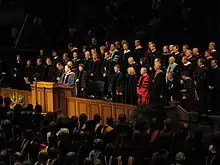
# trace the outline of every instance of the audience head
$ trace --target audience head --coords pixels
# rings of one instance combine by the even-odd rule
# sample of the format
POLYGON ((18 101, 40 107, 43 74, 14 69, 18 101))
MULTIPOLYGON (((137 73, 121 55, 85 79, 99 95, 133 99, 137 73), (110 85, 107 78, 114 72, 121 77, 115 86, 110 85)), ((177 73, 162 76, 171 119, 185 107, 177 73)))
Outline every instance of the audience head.
POLYGON ((188 56, 183 56, 182 58, 182 62, 183 64, 187 64, 189 61, 187 57, 188 56))
POLYGON ((133 67, 129 67, 127 70, 128 75, 135 75, 136 73, 134 68, 133 67))
POLYGON ((190 50, 186 50, 186 52, 185 53, 188 58, 192 56, 192 51, 190 50))
POLYGON ((31 161, 29 160, 25 160, 22 165, 33 165, 31 161))
POLYGON ((103 54, 107 51, 107 48, 105 46, 101 46, 100 49, 100 53, 103 54))
POLYGON ((147 68, 146 67, 142 67, 140 71, 141 75, 143 75, 147 74, 147 68))
POLYGON ((21 60, 21 56, 20 55, 16 55, 16 60, 19 61, 21 60))
POLYGON ((114 122, 112 117, 107 117, 106 120, 106 124, 110 126, 112 126, 114 122))
POLYGON ((173 52, 174 45, 169 45, 169 52, 173 53, 171 52, 173 52))
POLYGON ((86 59, 90 58, 90 52, 88 51, 85 52, 85 57, 86 59))
POLYGON ((173 48, 173 52, 176 53, 180 52, 179 51, 179 45, 175 45, 173 48))
POLYGON ((58 55, 57 51, 55 50, 52 51, 52 56, 55 57, 59 56, 58 55))
POLYGON ((65 65, 65 71, 66 73, 71 72, 71 67, 69 65, 65 65))
POLYGON ((169 49, 167 45, 166 45, 164 46, 163 47, 163 53, 168 53, 169 51, 169 49))
POLYGON ((101 116, 97 113, 93 116, 93 120, 97 123, 100 123, 101 119, 101 116))
POLYGON ((154 66, 155 71, 162 69, 161 68, 161 63, 160 62, 156 62, 155 61, 154 66))
POLYGON ((200 67, 204 66, 206 62, 205 59, 201 58, 199 59, 198 59, 197 63, 199 67, 200 67))
POLYGON ((206 58, 210 56, 211 56, 210 50, 209 52, 207 49, 207 52, 206 50, 204 54, 205 58, 206 58))
POLYGON ((28 104, 26 107, 26 111, 33 111, 33 104, 28 104))
POLYGON ((38 58, 37 60, 37 64, 38 66, 42 64, 42 59, 38 58))
POLYGON ((209 45, 209 50, 214 50, 215 48, 215 43, 214 42, 210 42, 209 45))
POLYGON ((88 119, 87 115, 84 113, 82 115, 81 113, 79 117, 79 121, 81 124, 85 123, 88 119))
POLYGON ((133 57, 129 57, 128 60, 128 64, 131 65, 135 63, 135 62, 133 57))
POLYGON ((181 165, 185 163, 184 162, 186 159, 185 154, 182 152, 178 152, 175 157, 175 161, 176 163, 181 165))
POLYGON ((122 123, 126 122, 126 115, 124 114, 119 114, 118 119, 119 123, 122 123))
POLYGON ((211 65, 213 69, 218 67, 218 63, 217 60, 213 59, 211 62, 211 65))
POLYGON ((129 43, 125 40, 122 40, 121 42, 122 48, 124 44, 129 43))
POLYGON ((169 59, 169 64, 171 64, 175 63, 175 57, 171 56, 169 59))
POLYGON ((116 72, 116 73, 120 71, 120 65, 116 64, 114 67, 114 72, 116 72))
POLYGON ((168 160, 169 154, 169 152, 165 150, 159 150, 159 151, 153 154, 152 161, 152 165, 168 165, 169 164, 168 160))
POLYGON ((137 47, 141 45, 141 41, 139 40, 135 40, 135 47, 137 47))
POLYGON ((35 113, 42 113, 42 106, 38 104, 35 106, 35 113))
POLYGON ((154 64, 156 62, 161 62, 160 58, 155 58, 154 60, 154 64))
POLYGON ((9 97, 5 97, 4 100, 4 104, 7 108, 8 107, 11 105, 11 98, 9 97))
POLYGON ((148 43, 148 47, 150 50, 150 45, 154 44, 154 42, 153 41, 149 41, 148 43))
POLYGON ((199 49, 198 48, 193 48, 192 53, 195 57, 199 52, 199 49))
POLYGON ((186 44, 185 43, 182 47, 182 52, 185 53, 189 48, 190 47, 186 44))
POLYGON ((123 44, 123 48, 124 50, 128 50, 129 47, 127 42, 124 42, 123 44))

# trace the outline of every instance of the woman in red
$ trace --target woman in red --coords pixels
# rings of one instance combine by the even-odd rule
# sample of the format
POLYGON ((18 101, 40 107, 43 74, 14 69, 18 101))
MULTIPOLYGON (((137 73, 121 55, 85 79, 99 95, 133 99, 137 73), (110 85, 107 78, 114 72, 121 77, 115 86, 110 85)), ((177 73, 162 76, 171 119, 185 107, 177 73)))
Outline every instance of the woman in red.
POLYGON ((142 67, 140 73, 141 73, 141 77, 139 79, 137 86, 138 103, 139 106, 147 106, 149 104, 150 100, 149 101, 150 97, 150 87, 151 79, 149 75, 147 73, 147 69, 144 67, 142 67))

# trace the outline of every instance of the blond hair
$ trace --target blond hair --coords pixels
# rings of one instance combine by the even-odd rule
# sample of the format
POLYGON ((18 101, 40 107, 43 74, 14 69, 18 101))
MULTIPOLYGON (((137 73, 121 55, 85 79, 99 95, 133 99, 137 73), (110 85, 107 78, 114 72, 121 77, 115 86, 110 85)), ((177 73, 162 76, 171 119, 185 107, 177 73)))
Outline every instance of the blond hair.
POLYGON ((128 74, 132 75, 136 74, 136 72, 134 68, 133 67, 129 67, 127 70, 128 74))

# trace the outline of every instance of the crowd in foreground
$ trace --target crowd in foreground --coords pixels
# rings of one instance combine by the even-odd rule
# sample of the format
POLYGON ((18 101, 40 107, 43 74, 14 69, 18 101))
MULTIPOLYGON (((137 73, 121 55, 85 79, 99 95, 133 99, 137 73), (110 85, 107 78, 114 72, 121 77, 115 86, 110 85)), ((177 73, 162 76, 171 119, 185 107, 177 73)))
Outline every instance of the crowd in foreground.
POLYGON ((157 48, 155 42, 149 42, 147 50, 141 46, 140 40, 136 40, 134 49, 130 49, 128 42, 125 41, 112 43, 106 42, 105 45, 100 47, 95 38, 93 38, 91 44, 80 49, 75 47, 70 43, 67 50, 63 50, 62 58, 56 49, 52 51, 52 56, 45 54, 44 49, 40 50, 40 55, 35 58, 36 64, 29 59, 26 59, 26 63, 22 60, 20 55, 17 55, 15 64, 11 70, 12 72, 12 87, 21 89, 27 87, 34 81, 50 81, 72 86, 72 96, 87 98, 106 99, 112 100, 115 102, 145 106, 151 105, 158 109, 171 102, 179 102, 186 110, 191 111, 197 110, 202 113, 210 111, 218 112, 218 99, 220 96, 220 70, 218 65, 219 61, 219 57, 215 48, 215 43, 210 41, 208 50, 202 53, 196 48, 190 49, 188 45, 183 45, 182 49, 177 45, 164 45, 161 51, 157 48))
POLYGON ((80 114, 80 116, 73 116, 70 118, 66 117, 60 112, 49 113, 45 116, 41 115, 42 109, 41 105, 36 105, 35 108, 30 104, 23 108, 19 105, 15 105, 14 109, 10 109, 10 98, 6 97, 4 99, 0 96, 0 116, 1 124, 0 131, 0 165, 173 165, 219 165, 220 161, 219 142, 219 137, 214 137, 209 143, 204 143, 203 138, 203 133, 198 130, 191 130, 187 124, 182 125, 174 122, 172 119, 165 119, 163 127, 159 127, 157 120, 153 119, 150 126, 147 122, 142 120, 136 121, 129 121, 125 114, 120 114, 116 120, 109 116, 104 121, 99 114, 95 114, 92 120, 88 120, 87 114, 80 114))

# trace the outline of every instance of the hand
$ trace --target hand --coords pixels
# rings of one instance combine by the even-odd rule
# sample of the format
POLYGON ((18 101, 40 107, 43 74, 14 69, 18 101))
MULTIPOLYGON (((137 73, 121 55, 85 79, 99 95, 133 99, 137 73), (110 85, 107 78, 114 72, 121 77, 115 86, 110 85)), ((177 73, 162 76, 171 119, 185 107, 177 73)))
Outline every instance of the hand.
POLYGON ((161 100, 163 97, 161 94, 160 96, 161 100))
POLYGON ((13 74, 13 77, 17 77, 17 75, 15 74, 13 74))
POLYGON ((180 84, 183 84, 184 83, 182 79, 180 82, 180 84))
POLYGON ((79 81, 79 79, 75 79, 77 80, 74 82, 78 83, 79 81))
POLYGON ((123 95, 120 91, 118 94, 119 95, 123 95))
POLYGON ((151 71, 154 69, 151 67, 148 69, 151 71))
POLYGON ((210 86, 207 87, 211 90, 213 90, 214 87, 210 86))
POLYGON ((56 80, 59 81, 60 79, 60 77, 57 77, 56 80))
POLYGON ((84 88, 81 88, 81 91, 84 91, 84 88))
POLYGON ((92 74, 91 72, 90 76, 94 76, 93 72, 92 74))
POLYGON ((103 77, 106 77, 106 73, 103 73, 103 77))
POLYGON ((194 84, 197 85, 197 82, 195 81, 194 80, 194 84))

